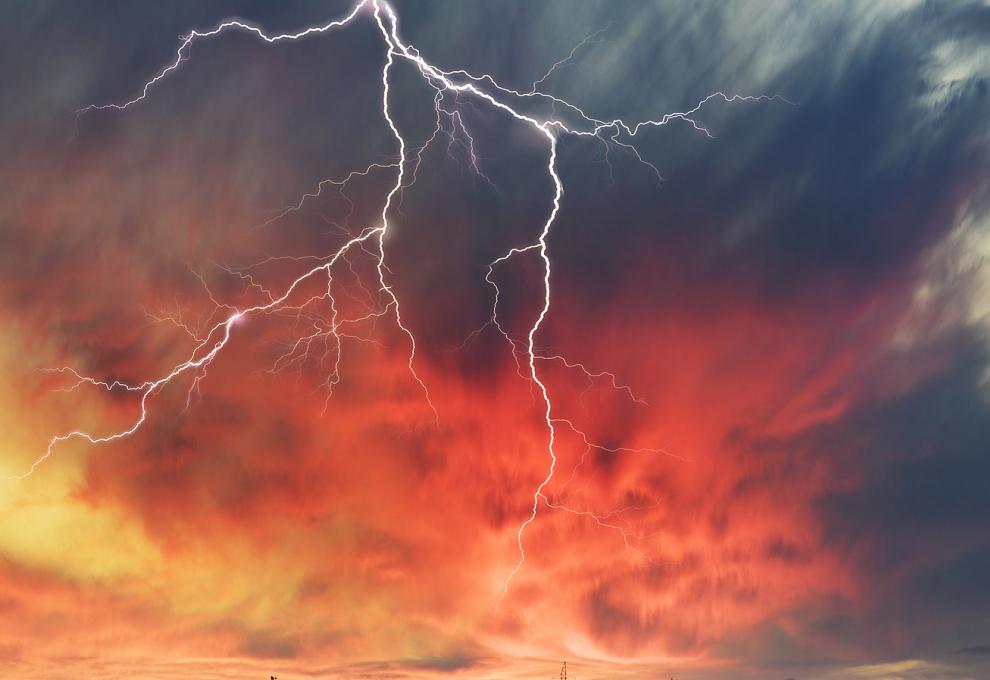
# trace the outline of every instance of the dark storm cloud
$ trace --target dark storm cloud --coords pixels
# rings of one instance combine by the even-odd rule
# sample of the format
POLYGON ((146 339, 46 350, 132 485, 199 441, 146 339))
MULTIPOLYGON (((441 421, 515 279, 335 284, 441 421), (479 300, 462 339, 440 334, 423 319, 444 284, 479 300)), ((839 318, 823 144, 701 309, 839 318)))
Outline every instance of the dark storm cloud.
POLYGON ((865 480, 854 492, 834 494, 822 500, 822 509, 830 527, 832 540, 844 543, 880 539, 872 551, 870 568, 887 571, 911 556, 913 552, 932 548, 925 540, 982 537, 990 510, 990 498, 982 482, 990 473, 990 414, 982 372, 988 361, 980 346, 959 348, 959 354, 947 370, 904 395, 879 404, 863 404, 835 431, 825 437, 834 445, 841 441, 863 443, 844 457, 846 466, 865 472, 865 480))
MULTIPOLYGON (((938 660, 965 642, 978 650, 984 634, 980 624, 990 616, 990 546, 986 531, 990 516, 990 505, 985 482, 990 474, 990 418, 984 374, 988 361, 983 340, 973 329, 958 332, 949 351, 927 347, 924 351, 950 356, 946 366, 902 393, 891 396, 874 390, 890 379, 890 373, 873 373, 860 387, 861 396, 841 419, 781 440, 748 440, 740 434, 740 442, 774 470, 789 470, 777 482, 784 485, 788 476, 826 462, 836 483, 813 502, 824 528, 823 544, 869 584, 864 603, 854 606, 840 599, 818 602, 790 614, 787 632, 774 626, 753 637, 727 643, 730 651, 737 645, 755 644, 751 651, 771 665, 788 665, 817 656, 825 660, 837 651, 867 644, 871 653, 893 659, 919 657, 938 660)), ((794 551, 772 544, 767 548, 783 559, 795 559, 794 551)))
MULTIPOLYGON (((795 107, 777 104, 714 106, 699 114, 719 139, 652 133, 657 141, 649 154, 669 179, 657 193, 635 184, 635 191, 611 190, 616 200, 593 205, 603 194, 572 191, 569 216, 594 214, 587 224, 616 224, 614 256, 646 241, 682 254, 679 264, 693 281, 734 281, 772 297, 792 295, 829 280, 852 292, 871 288, 915 264, 921 254, 954 226, 960 205, 985 193, 987 163, 984 143, 990 118, 990 97, 986 97, 986 75, 975 74, 947 82, 939 69, 942 50, 979 51, 989 36, 969 20, 990 13, 988 8, 928 5, 861 27, 857 8, 854 4, 834 29, 814 32, 799 53, 781 61, 775 74, 754 91, 779 93, 797 102, 795 107)), ((707 89, 750 92, 733 73, 723 70, 703 77, 707 89)), ((629 88, 650 85, 649 91, 690 91, 676 82, 650 83, 652 73, 645 69, 637 76, 622 78, 629 88)), ((698 37, 700 54, 728 37, 717 28, 698 37)), ((812 14, 819 6, 793 6, 797 14, 812 14)), ((601 172, 581 182, 602 181, 601 172)))
MULTIPOLYGON (((771 319, 850 319, 861 298, 880 299, 875 317, 892 325, 917 290, 923 258, 953 229, 966 205, 986 200, 990 8, 981 3, 747 2, 399 2, 403 34, 438 64, 497 74, 505 84, 525 89, 583 38, 604 25, 607 29, 544 85, 602 117, 649 118, 690 107, 709 92, 781 94, 794 102, 710 104, 698 116, 717 137, 711 141, 682 122, 642 133, 642 149, 666 177, 662 184, 621 149, 611 148, 608 167, 597 142, 564 138, 559 149, 566 196, 551 238, 557 289, 603 307, 635 308, 637 321, 691 305, 699 316, 716 316, 742 299, 771 319)), ((947 359, 904 391, 884 388, 899 377, 896 367, 856 376, 848 409, 834 422, 805 427, 792 436, 767 435, 754 423, 740 423, 725 448, 769 464, 734 479, 728 503, 796 486, 810 469, 833 475, 809 502, 827 545, 865 584, 864 604, 835 597, 802 605, 785 624, 765 623, 724 642, 718 652, 777 669, 816 672, 845 657, 984 657, 990 604, 990 494, 990 414, 986 401, 984 331, 953 316, 947 340, 906 350, 906 363, 926 352, 947 359)), ((130 125, 148 132, 147 159, 158 158, 198 126, 213 125, 191 138, 187 162, 164 170, 211 189, 218 179, 200 167, 211 149, 235 156, 236 167, 273 168, 255 190, 276 205, 285 197, 328 173, 326 160, 352 165, 319 144, 342 134, 323 117, 332 114, 364 126, 377 105, 372 87, 339 98, 335 87, 354 64, 379 69, 382 49, 366 25, 332 41, 347 58, 331 60, 316 46, 273 51, 261 59, 244 36, 194 48, 196 64, 129 116, 84 117, 75 140, 88 152, 130 125), (273 81, 297 98, 271 107, 301 112, 282 119, 260 105, 273 81), (254 156, 230 151, 261 137, 273 140, 254 156), (246 78, 270 67, 274 78, 246 78), (246 86, 261 97, 237 99, 246 86)), ((130 98, 174 53, 177 35, 233 15, 282 31, 340 14, 346 3, 61 3, 20 4, 0 37, 0 74, 10 95, 0 110, 0 133, 24 160, 41 148, 69 149, 78 106, 130 98)), ((490 291, 482 278, 486 262, 537 230, 548 206, 543 142, 501 119, 465 106, 494 189, 454 164, 433 168, 404 199, 403 230, 393 235, 394 266, 425 359, 436 346, 455 343, 487 317, 450 312, 473 306, 487 314, 490 291), (423 270, 443 252, 444 266, 423 270)), ((285 415, 266 431, 260 412, 238 411, 208 396, 183 424, 199 433, 155 430, 135 460, 146 463, 123 480, 114 456, 90 466, 90 495, 104 491, 144 517, 150 535, 168 536, 199 513, 175 519, 172 505, 227 519, 277 515, 308 518, 339 512, 331 503, 296 504, 310 488, 335 489, 316 472, 271 469, 267 461, 327 460, 326 450, 297 455, 315 443, 285 415)), ((82 227, 74 211, 47 234, 0 202, 1 302, 18 311, 43 308, 53 298, 69 309, 93 293, 80 263, 115 239, 157 255, 169 252, 172 224, 188 221, 184 212, 151 230, 154 201, 82 227)), ((649 648, 659 635, 670 650, 692 653, 706 642, 704 626, 644 614, 605 576, 589 593, 575 595, 593 640, 630 655, 649 648)), ((108 346, 97 332, 115 319, 94 314, 63 322, 74 353, 111 372, 146 344, 129 337, 108 346)), ((401 472, 401 488, 442 468, 443 457, 415 441, 398 456, 389 440, 381 469, 401 472)), ((783 570, 816 563, 818 549, 774 533, 756 538, 754 551, 783 570)), ((514 477, 478 492, 483 517, 498 530, 519 520, 514 477)), ((302 657, 303 642, 265 629, 244 636, 240 652, 259 657, 302 657)), ((25 195, 89 170, 88 164, 53 164, 42 173, 1 172, 25 195)), ((811 341, 881 354, 889 347, 850 328, 824 328, 811 341)), ((477 360, 462 359, 457 371, 495 388, 503 367, 482 338, 477 360)), ((685 524, 709 523, 718 546, 751 520, 728 507, 710 515, 692 514, 685 524)), ((396 666, 451 673, 479 665, 469 653, 395 661, 396 666)), ((155 194, 140 162, 106 169, 124 193, 155 194)), ((370 138, 344 131, 354 155, 376 157, 392 149, 379 124, 370 138)), ((383 532, 377 551, 399 566, 414 562, 412 543, 383 532)), ((503 321, 522 324, 533 309, 510 302, 524 297, 506 280, 503 321)), ((614 455, 592 457, 598 480, 620 479, 624 464, 614 455)), ((157 203, 172 205, 212 192, 179 182, 157 203)), ((636 426, 616 416, 602 438, 618 447, 636 426)), ((273 243, 305 252, 316 237, 284 230, 273 243)), ((765 596, 745 582, 729 594, 711 590, 721 603, 765 596)), ((180 286, 173 261, 148 286, 180 286)), ((205 219, 189 250, 200 249, 215 227, 205 219)), ((704 561, 700 548, 680 560, 686 574, 704 561)), ((78 192, 93 215, 109 198, 78 192)), ((826 364, 838 351, 814 346, 807 355, 826 364)), ((732 361, 759 356, 743 339, 732 361)), ((521 262, 517 285, 524 293, 533 274, 521 262)), ((636 348, 646 358, 667 347, 636 348)), ((712 391, 723 389, 715 366, 712 391)))
MULTIPOLYGON (((838 74, 824 70, 820 56, 806 56, 780 78, 778 90, 805 90, 800 105, 765 138, 760 148, 747 158, 744 175, 736 181, 718 180, 712 203, 719 207, 719 223, 729 225, 729 257, 742 257, 762 270, 775 290, 817 275, 846 275, 854 280, 877 281, 892 269, 912 262, 921 250, 952 228, 956 209, 986 172, 986 157, 980 141, 986 134, 990 103, 976 78, 947 85, 929 75, 936 49, 955 39, 956 16, 950 12, 918 10, 899 17, 878 30, 874 40, 856 45, 846 57, 849 65, 838 74), (925 100, 945 97, 933 104, 925 100)), ((700 183, 705 175, 718 177, 717 161, 693 177, 700 183)), ((731 139, 747 135, 743 128, 730 125, 725 135, 731 139)), ((749 129, 760 128, 754 114, 744 118, 749 129)), ((734 156, 731 146, 725 156, 734 156)))
MULTIPOLYGON (((569 193, 556 242, 564 264, 582 268, 605 247, 615 256, 648 243, 676 254, 691 279, 725 278, 774 296, 823 280, 846 276, 846 286, 868 285, 916 261, 918 254, 951 227, 955 209, 976 191, 987 164, 979 141, 986 135, 990 109, 985 73, 949 81, 939 73, 940 49, 977 50, 986 36, 990 9, 977 3, 867 6, 861 3, 652 3, 505 3, 471 8, 462 3, 434 2, 401 7, 404 35, 442 64, 460 63, 479 72, 495 72, 509 85, 525 87, 585 36, 606 25, 606 31, 545 83, 546 90, 571 98, 596 116, 644 118, 686 108, 711 91, 782 94, 798 104, 713 104, 698 115, 718 137, 715 141, 687 133, 687 124, 675 123, 676 133, 644 131, 643 143, 668 180, 658 192, 620 150, 611 154, 624 188, 611 188, 605 166, 578 164, 601 151, 593 141, 565 142, 562 154, 569 193), (603 244, 601 224, 619 226, 603 244), (504 36, 497 41, 477 40, 483 34, 504 36)), ((192 26, 206 28, 226 16, 241 16, 277 30, 338 13, 343 3, 291 3, 275 12, 265 3, 214 3, 194 11, 187 5, 144 7, 39 3, 20 8, 24 30, 4 43, 14 65, 17 51, 30 48, 40 56, 7 76, 36 100, 15 98, 5 114, 37 130, 38 112, 51 117, 93 102, 119 100, 172 55, 177 35, 192 26), (67 83, 38 93, 29 83, 67 83)), ((597 257, 598 269, 588 283, 606 294, 622 270, 609 271, 607 263, 624 259, 597 257)), ((544 171, 535 163, 525 173, 538 182, 544 171)))
POLYGON ((220 0, 198 3, 158 3, 143 5, 121 2, 96 2, 83 4, 64 0, 43 0, 29 3, 8 2, 3 6, 6 18, 0 31, 3 35, 1 69, 5 89, 22 95, 11 98, 0 114, 0 120, 40 132, 54 121, 61 122, 78 108, 98 101, 111 100, 131 94, 136 83, 174 57, 178 37, 193 29, 206 29, 229 17, 244 17, 269 26, 274 30, 284 30, 315 21, 346 6, 347 2, 283 2, 276 8, 268 2, 220 0))

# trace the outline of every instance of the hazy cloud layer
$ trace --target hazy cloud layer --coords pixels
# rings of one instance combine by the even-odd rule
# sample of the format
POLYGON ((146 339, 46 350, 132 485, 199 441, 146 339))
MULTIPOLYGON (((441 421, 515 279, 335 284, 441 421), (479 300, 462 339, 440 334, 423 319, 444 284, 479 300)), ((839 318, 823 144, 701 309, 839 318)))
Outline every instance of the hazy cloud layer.
MULTIPOLYGON (((978 2, 561 2, 396 2, 404 37, 437 65, 487 74, 524 91, 591 35, 540 87, 602 118, 645 118, 687 109, 711 92, 781 95, 790 102, 711 102, 697 114, 711 138, 682 121, 640 133, 639 148, 664 181, 622 147, 564 136, 558 147, 565 198, 551 236, 553 297, 539 348, 614 374, 634 395, 548 359, 540 364, 558 410, 588 436, 561 424, 555 477, 546 504, 526 533, 527 560, 500 605, 502 585, 518 559, 516 536, 548 463, 541 411, 503 339, 485 324, 492 300, 485 269, 496 256, 535 237, 550 208, 545 140, 463 95, 456 104, 485 176, 473 172, 464 136, 433 145, 403 199, 387 244, 392 280, 420 349, 416 362, 440 414, 437 426, 407 367, 407 339, 386 320, 357 326, 342 348, 341 380, 328 400, 326 360, 280 360, 307 326, 300 314, 250 318, 194 391, 187 380, 155 395, 153 417, 134 438, 100 447, 65 445, 30 478, 0 489, 0 665, 24 678, 78 670, 90 677, 243 677, 247 673, 325 677, 518 677, 556 671, 555 658, 569 658, 578 677, 976 678, 988 669, 990 598, 988 348, 988 156, 990 7, 978 2)), ((94 388, 62 392, 73 380, 37 369, 67 365, 110 379, 145 381, 187 357, 196 333, 259 294, 241 267, 281 291, 302 269, 300 258, 337 249, 346 230, 373 223, 393 175, 387 167, 307 201, 299 212, 258 227, 319 183, 396 154, 380 110, 381 40, 367 17, 342 32, 274 49, 238 32, 194 46, 182 68, 128 112, 74 112, 87 104, 126 100, 175 53, 178 35, 234 15, 281 31, 346 12, 345 3, 98 4, 9 3, 0 8, 0 141, 0 278, 3 474, 22 473, 54 434, 81 426, 107 431, 134 417, 136 400, 94 388)), ((538 308, 541 272, 522 257, 497 271, 504 328, 523 336, 538 308)), ((401 64, 393 74, 400 128, 418 145, 429 136, 432 91, 401 64)), ((344 314, 364 308, 374 262, 359 252, 342 278, 344 314)), ((550 107, 526 100, 533 115, 552 115, 550 107)))

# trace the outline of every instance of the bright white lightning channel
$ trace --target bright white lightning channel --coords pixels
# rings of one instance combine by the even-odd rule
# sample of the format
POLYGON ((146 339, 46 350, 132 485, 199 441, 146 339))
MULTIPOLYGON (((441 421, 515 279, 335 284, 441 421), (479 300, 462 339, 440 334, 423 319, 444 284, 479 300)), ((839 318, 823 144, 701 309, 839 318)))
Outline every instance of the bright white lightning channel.
POLYGON ((601 514, 570 508, 550 499, 545 492, 557 469, 557 425, 564 425, 582 438, 587 447, 609 452, 646 452, 672 455, 661 449, 612 449, 596 445, 571 421, 555 414, 551 394, 538 369, 538 361, 559 361, 569 369, 581 370, 590 381, 607 376, 613 389, 626 392, 633 401, 643 403, 609 371, 594 372, 559 355, 542 355, 536 339, 551 309, 551 259, 547 242, 564 198, 564 186, 557 169, 559 135, 590 138, 625 149, 661 179, 658 169, 642 157, 635 144, 637 134, 645 127, 661 127, 680 119, 708 137, 712 133, 694 117, 710 100, 759 102, 788 101, 779 96, 712 93, 685 111, 667 113, 656 119, 632 122, 595 118, 573 103, 539 90, 554 71, 568 63, 579 48, 595 40, 607 27, 592 33, 525 91, 503 86, 490 74, 474 74, 462 69, 445 70, 427 61, 415 47, 400 38, 398 15, 386 0, 359 0, 343 17, 293 33, 270 34, 262 28, 239 20, 226 20, 207 32, 193 31, 182 38, 173 60, 142 85, 139 94, 126 102, 87 106, 77 113, 110 110, 124 111, 148 98, 156 86, 187 62, 192 44, 233 31, 248 32, 268 44, 296 41, 345 27, 368 14, 379 31, 385 51, 385 63, 381 73, 382 115, 398 149, 395 163, 375 163, 340 180, 322 180, 315 192, 303 195, 298 202, 275 215, 266 225, 300 209, 306 200, 318 196, 326 184, 344 188, 351 179, 377 171, 395 170, 395 179, 381 206, 379 223, 350 236, 335 253, 311 257, 319 262, 295 278, 281 294, 275 294, 244 272, 234 272, 264 294, 266 302, 241 309, 216 304, 230 313, 208 329, 192 331, 175 315, 160 316, 187 331, 197 344, 187 359, 159 377, 135 384, 97 379, 65 367, 54 370, 72 375, 77 381, 69 390, 85 384, 140 394, 140 413, 127 427, 104 435, 75 429, 51 438, 44 452, 22 474, 7 479, 24 479, 33 474, 64 441, 80 439, 95 445, 126 438, 138 431, 148 418, 148 400, 182 375, 192 375, 192 390, 196 389, 214 359, 228 344, 237 321, 250 316, 292 310, 301 315, 308 304, 328 301, 333 312, 328 325, 316 325, 314 332, 302 337, 275 363, 297 361, 296 351, 308 352, 314 341, 334 342, 337 349, 328 391, 336 383, 342 338, 355 337, 343 329, 370 318, 394 315, 395 324, 409 342, 408 368, 433 413, 438 416, 426 384, 416 369, 417 340, 404 322, 394 288, 388 283, 385 240, 391 226, 390 219, 403 190, 414 183, 426 149, 443 131, 453 143, 458 134, 468 153, 471 170, 483 178, 472 137, 458 111, 444 108, 444 97, 465 95, 530 127, 547 141, 546 170, 553 186, 549 211, 535 241, 511 248, 490 264, 485 279, 494 292, 490 322, 509 343, 520 373, 537 387, 547 434, 548 470, 533 492, 531 511, 515 533, 520 558, 506 578, 498 601, 502 599, 525 562, 524 533, 536 519, 540 505, 591 518, 599 525, 619 532, 628 551, 636 552, 621 526, 604 521, 630 507, 601 514), (492 277, 497 266, 530 252, 542 262, 542 304, 524 339, 510 336, 498 319, 498 306, 502 294, 492 277), (389 72, 398 59, 410 63, 434 92, 435 130, 421 147, 411 148, 394 121, 389 72), (377 292, 387 299, 384 307, 360 317, 340 318, 332 287, 335 268, 342 262, 352 269, 348 256, 356 248, 376 259, 377 292), (519 110, 513 103, 535 98, 575 114, 579 123, 570 125, 555 115, 542 120, 519 110), (327 281, 323 292, 296 304, 289 300, 305 283, 322 277, 327 281), (443 120, 449 121, 450 131, 443 128, 443 120))

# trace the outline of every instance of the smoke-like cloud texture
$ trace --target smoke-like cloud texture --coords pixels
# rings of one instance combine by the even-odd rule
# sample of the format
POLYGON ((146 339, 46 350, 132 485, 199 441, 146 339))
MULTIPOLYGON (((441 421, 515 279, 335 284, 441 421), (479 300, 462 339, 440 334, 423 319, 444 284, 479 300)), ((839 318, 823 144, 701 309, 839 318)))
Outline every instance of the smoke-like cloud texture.
MULTIPOLYGON (((318 312, 309 308, 243 318, 201 381, 185 376, 151 396, 147 423, 131 437, 99 446, 67 441, 24 480, 0 480, 0 669, 6 678, 189 678, 542 678, 556 673, 563 658, 578 678, 975 678, 990 675, 990 372, 990 222, 987 214, 990 119, 990 6, 983 2, 614 2, 606 0, 482 2, 395 2, 402 36, 437 66, 487 74, 524 91, 589 35, 593 36, 539 86, 601 118, 646 119, 689 108, 711 92, 782 95, 790 102, 710 102, 697 115, 712 139, 682 120, 639 133, 636 146, 664 180, 622 146, 562 135, 557 146, 564 197, 550 236, 552 307, 536 338, 538 352, 616 375, 592 377, 555 359, 538 361, 558 422, 556 472, 523 538, 526 560, 499 599, 519 556, 517 534, 550 463, 540 394, 489 320, 494 292, 485 279, 489 261, 537 237, 553 199, 545 137, 465 94, 445 101, 450 117, 389 218, 387 274, 418 347, 415 368, 431 392, 437 421, 408 367, 409 342, 388 313, 343 327, 338 376, 333 342, 298 351, 318 312)), ((102 379, 138 382, 158 377, 189 356, 200 332, 268 289, 283 289, 319 257, 377 219, 396 170, 382 167, 303 202, 298 211, 264 224, 323 180, 395 160, 396 145, 381 112, 382 39, 369 13, 340 31, 274 47, 240 31, 194 44, 181 67, 128 111, 74 112, 90 104, 127 101, 174 56, 181 35, 233 16, 278 32, 346 14, 344 2, 211 2, 198 3, 4 2, 0 7, 0 315, 0 475, 22 475, 56 435, 81 427, 99 433, 127 427, 141 409, 137 398, 42 369, 66 366, 102 379)), ((521 256, 495 269, 501 324, 523 343, 544 296, 539 259, 521 256)), ((407 63, 390 75, 396 123, 416 146, 431 135, 433 92, 407 63)), ((373 256, 357 249, 337 274, 341 315, 379 307, 373 256)))

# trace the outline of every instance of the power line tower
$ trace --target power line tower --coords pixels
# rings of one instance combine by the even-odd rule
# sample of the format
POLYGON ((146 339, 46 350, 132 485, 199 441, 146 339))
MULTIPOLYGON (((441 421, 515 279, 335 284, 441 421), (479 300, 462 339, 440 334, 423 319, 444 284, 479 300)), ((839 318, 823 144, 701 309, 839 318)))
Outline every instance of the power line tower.
POLYGON ((567 663, 568 662, 564 661, 559 676, 560 680, 568 680, 569 677, 567 673, 567 663))

